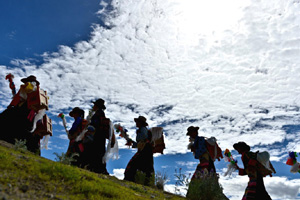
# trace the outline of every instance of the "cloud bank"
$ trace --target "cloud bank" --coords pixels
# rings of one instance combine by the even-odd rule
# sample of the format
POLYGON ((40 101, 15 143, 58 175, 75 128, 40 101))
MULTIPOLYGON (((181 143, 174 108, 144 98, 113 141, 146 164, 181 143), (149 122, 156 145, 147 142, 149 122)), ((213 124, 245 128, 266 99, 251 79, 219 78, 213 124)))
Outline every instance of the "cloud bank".
MULTIPOLYGON (((211 2, 199 2, 195 0, 182 1, 156 0, 138 2, 131 0, 125 2, 114 0, 108 3, 101 2, 105 7, 97 13, 105 22, 105 26, 95 25, 89 40, 80 42, 71 47, 61 45, 58 52, 47 52, 43 54, 44 64, 36 65, 28 60, 14 60, 11 64, 17 64, 17 69, 0 65, 0 76, 4 77, 7 73, 13 73, 15 77, 15 85, 20 85, 20 79, 34 73, 41 83, 41 87, 48 91, 50 98, 50 112, 54 115, 62 111, 68 112, 72 107, 79 106, 87 110, 91 105, 90 101, 100 97, 106 100, 107 108, 106 115, 115 122, 121 122, 129 131, 134 138, 133 118, 142 115, 146 116, 151 126, 163 126, 165 130, 167 148, 165 153, 170 154, 187 152, 186 146, 188 141, 185 135, 186 128, 191 125, 200 126, 201 135, 216 137, 222 148, 231 148, 233 143, 243 140, 256 147, 267 147, 272 153, 272 158, 277 161, 283 154, 277 153, 292 150, 299 150, 299 133, 287 132, 284 126, 299 124, 299 104, 300 42, 300 2, 277 0, 268 3, 255 0, 240 1, 230 0, 225 3, 215 0, 211 2), (283 146, 274 144, 287 144, 283 146)), ((2 111, 10 100, 10 92, 6 80, 0 79, 0 108, 2 111)))

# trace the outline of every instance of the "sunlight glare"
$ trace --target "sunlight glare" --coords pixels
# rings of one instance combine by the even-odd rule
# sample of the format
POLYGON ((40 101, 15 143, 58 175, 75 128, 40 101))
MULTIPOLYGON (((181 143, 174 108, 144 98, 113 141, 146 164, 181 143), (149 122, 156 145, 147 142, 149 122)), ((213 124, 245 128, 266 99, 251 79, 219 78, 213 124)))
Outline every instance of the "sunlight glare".
POLYGON ((222 32, 232 29, 237 26, 239 21, 243 16, 243 9, 248 5, 249 1, 229 0, 225 1, 221 0, 211 0, 207 1, 201 0, 180 0, 177 4, 175 15, 173 15, 173 20, 177 27, 180 41, 189 45, 197 45, 198 41, 200 37, 207 37, 207 39, 213 38, 218 38, 222 37, 222 32))

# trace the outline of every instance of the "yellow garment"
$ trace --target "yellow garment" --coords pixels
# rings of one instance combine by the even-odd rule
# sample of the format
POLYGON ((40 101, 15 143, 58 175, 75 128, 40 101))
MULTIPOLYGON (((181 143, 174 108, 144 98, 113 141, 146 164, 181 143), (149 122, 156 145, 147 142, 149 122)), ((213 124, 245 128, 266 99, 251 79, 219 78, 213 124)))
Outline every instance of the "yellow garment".
POLYGON ((144 142, 140 141, 140 143, 139 141, 137 145, 138 151, 142 151, 144 148, 146 144, 146 142, 144 142))
POLYGON ((204 162, 208 162, 209 160, 210 155, 208 154, 210 153, 206 152, 203 154, 202 155, 199 159, 200 163, 201 161, 204 162))
POLYGON ((28 81, 25 85, 25 89, 24 87, 26 93, 30 93, 33 92, 35 86, 31 83, 29 82, 28 81))

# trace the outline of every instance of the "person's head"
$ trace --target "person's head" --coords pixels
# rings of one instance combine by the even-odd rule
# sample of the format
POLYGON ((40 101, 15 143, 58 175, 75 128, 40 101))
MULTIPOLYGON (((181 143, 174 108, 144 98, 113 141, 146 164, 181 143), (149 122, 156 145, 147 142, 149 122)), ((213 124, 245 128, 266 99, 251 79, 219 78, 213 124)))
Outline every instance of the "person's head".
POLYGON ((195 138, 199 135, 198 134, 199 127, 189 126, 191 127, 188 127, 186 135, 192 137, 190 138, 195 138))
POLYGON ((244 154, 242 153, 246 152, 250 151, 250 146, 248 145, 244 142, 237 142, 239 143, 235 143, 233 146, 236 151, 238 151, 239 154, 244 154))
POLYGON ((70 113, 69 112, 69 116, 73 117, 75 119, 79 117, 84 118, 84 110, 83 110, 78 107, 74 107, 70 113))
POLYGON ((147 125, 149 124, 145 121, 148 120, 143 116, 139 116, 138 118, 134 118, 134 120, 136 123, 136 127, 140 127, 138 128, 143 127, 149 126, 147 125))
POLYGON ((37 86, 38 85, 40 84, 39 81, 37 81, 36 77, 32 75, 31 75, 26 78, 21 79, 21 83, 22 82, 25 84, 29 82, 35 82, 37 86))
POLYGON ((102 99, 101 98, 97 99, 95 102, 91 102, 94 104, 93 109, 94 111, 100 109, 105 110, 106 108, 104 104, 105 104, 105 101, 102 99))

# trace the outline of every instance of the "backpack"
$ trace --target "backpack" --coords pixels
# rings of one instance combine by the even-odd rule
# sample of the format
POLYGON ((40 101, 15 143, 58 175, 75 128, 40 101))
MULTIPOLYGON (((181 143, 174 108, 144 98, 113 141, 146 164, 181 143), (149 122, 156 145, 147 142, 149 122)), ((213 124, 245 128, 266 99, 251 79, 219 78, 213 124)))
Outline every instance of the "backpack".
POLYGON ((209 137, 211 138, 206 138, 205 142, 207 150, 209 154, 213 161, 214 161, 217 159, 219 162, 222 157, 223 159, 222 151, 220 147, 218 146, 217 141, 215 137, 209 137))
POLYGON ((266 151, 262 151, 264 152, 256 152, 256 158, 258 162, 257 168, 260 173, 263 177, 268 176, 266 175, 272 176, 272 173, 276 173, 276 172, 273 166, 270 161, 270 154, 266 151))
POLYGON ((163 132, 163 128, 161 127, 152 127, 152 128, 148 130, 148 137, 149 141, 153 144, 153 153, 159 153, 163 154, 163 150, 165 149, 164 137, 163 132))
POLYGON ((250 164, 253 166, 255 166, 256 170, 264 177, 268 176, 266 175, 272 176, 272 173, 276 173, 276 172, 273 166, 269 160, 270 156, 268 152, 266 151, 262 152, 256 151, 258 152, 249 152, 246 154, 245 155, 250 159, 248 164, 250 164))

